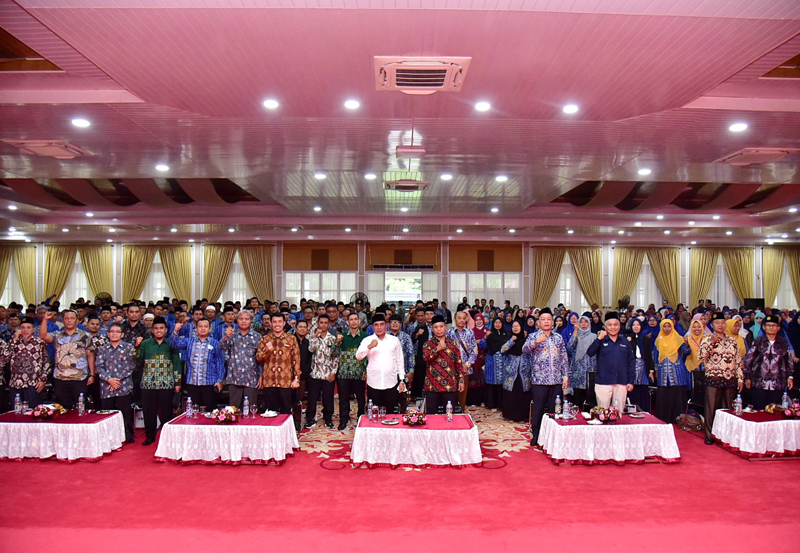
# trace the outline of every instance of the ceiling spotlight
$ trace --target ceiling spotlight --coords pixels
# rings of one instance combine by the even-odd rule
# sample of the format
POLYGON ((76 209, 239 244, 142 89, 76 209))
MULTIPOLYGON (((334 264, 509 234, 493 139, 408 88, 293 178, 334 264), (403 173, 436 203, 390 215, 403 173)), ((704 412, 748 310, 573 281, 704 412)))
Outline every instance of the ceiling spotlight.
POLYGON ((83 128, 89 127, 91 123, 87 120, 82 118, 76 118, 71 120, 71 122, 74 126, 78 127, 83 128))
POLYGON ((29 238, 25 238, 25 240, 23 240, 27 243, 30 243, 31 241, 31 239, 29 238))
POLYGON ((346 232, 351 232, 352 229, 349 227, 347 227, 343 230, 346 232))
POLYGON ((347 109, 354 110, 359 108, 360 104, 360 102, 356 100, 352 99, 345 101, 344 105, 347 109))
POLYGON ((231 233, 235 232, 235 228, 230 228, 229 227, 228 232, 231 233))
POLYGON ((92 212, 86 212, 85 216, 90 218, 94 216, 94 213, 92 212))
POLYGON ((791 213, 795 213, 799 210, 798 209, 797 207, 793 207, 788 210, 791 213))
POLYGON ((789 237, 789 235, 785 233, 780 236, 785 239, 789 237))
POLYGON ((733 124, 729 126, 729 130, 732 132, 741 132, 747 129, 748 128, 748 124, 743 122, 739 122, 733 124))
POLYGON ((666 229, 662 232, 667 235, 671 234, 671 231, 668 229, 666 229))
POLYGON ((697 241, 696 240, 692 240, 690 243, 693 245, 696 245, 697 243, 697 241))
POLYGON ((69 232, 69 229, 65 227, 66 228, 62 228, 61 231, 67 233, 65 232, 69 232))
POLYGON ((402 230, 402 232, 406 233, 410 231, 409 230, 407 227, 404 227, 402 230))
POLYGON ((298 228, 297 227, 293 227, 289 230, 291 230, 291 232, 297 232, 298 230, 298 228))
POLYGON ((640 222, 635 222, 635 226, 637 227, 641 227, 642 225, 642 223, 640 222))
POLYGON ((318 172, 314 174, 314 178, 318 180, 322 180, 326 178, 326 174, 321 172, 318 172))
POLYGON ((799 227, 795 229, 796 232, 800 232, 800 227, 799 227))
POLYGON ((9 228, 8 226, 8 231, 12 232, 16 231, 16 227, 14 226, 10 226, 9 228))
POLYGON ((495 177, 496 182, 504 182, 508 181, 508 177, 504 175, 499 175, 495 177))
POLYGON ((691 226, 695 225, 695 221, 688 221, 688 224, 691 226))
POLYGON ((727 230, 725 234, 729 236, 733 234, 733 231, 731 230, 727 230))
POLYGON ((484 112, 490 110, 491 106, 489 102, 482 101, 475 104, 475 109, 478 111, 484 112))
POLYGON ((175 233, 179 230, 178 229, 174 227, 173 226, 170 230, 170 232, 175 233))
POLYGON ((573 104, 568 104, 564 106, 563 105, 562 111, 567 114, 573 114, 578 112, 579 111, 579 107, 577 105, 573 104))
POLYGON ((722 217, 719 215, 713 215, 712 218, 714 220, 718 220, 722 217))
POLYGON ((193 243, 196 241, 193 239, 189 239, 188 241, 189 243, 193 243))
POLYGON ((157 237, 153 237, 153 240, 156 241, 160 239, 156 236, 157 237))
POLYGON ((369 173, 365 174, 364 178, 368 180, 375 180, 377 177, 377 175, 373 173, 369 173))
POLYGON ((113 242, 113 239, 109 238, 108 239, 107 237, 106 242, 109 243, 113 242))
POLYGON ((461 228, 459 228, 457 229, 456 230, 457 233, 462 233, 463 231, 463 229, 461 228))
POLYGON ((625 231, 623 230, 619 230, 618 233, 620 235, 624 235, 625 233, 625 231))
POLYGON ((453 179, 453 175, 448 173, 444 173, 440 175, 441 180, 445 181, 449 181, 453 179))
POLYGON ((509 233, 515 233, 516 231, 516 229, 512 228, 510 228, 509 231, 509 233))
POLYGON ((169 166, 164 164, 159 164, 155 166, 156 171, 165 172, 169 170, 169 166))
POLYGON ((662 220, 664 219, 664 215, 657 215, 656 218, 658 220, 662 220))
POLYGON ((12 211, 16 211, 18 209, 16 205, 10 204, 9 206, 8 204, 8 209, 12 211))
POLYGON ((499 208, 497 207, 492 207, 491 210, 492 213, 495 213, 499 212, 499 208))
POLYGON ((402 212, 408 212, 409 210, 409 208, 407 207, 401 207, 400 210, 402 212))
POLYGON ((115 233, 116 231, 117 230, 113 227, 109 227, 108 231, 111 233, 115 233))
POLYGON ((643 168, 638 170, 638 174, 644 176, 649 175, 652 173, 651 169, 647 168, 643 168))
POLYGON ((569 234, 574 234, 574 230, 572 229, 568 229, 567 232, 569 234))
POLYGON ((275 109, 279 107, 279 102, 276 100, 272 99, 268 99, 263 102, 263 106, 268 109, 275 109))
POLYGON ((611 244, 615 244, 618 242, 615 240, 611 240, 610 244, 611 242, 611 244))
POLYGON ((313 210, 316 212, 319 212, 323 209, 319 206, 314 206, 313 210))

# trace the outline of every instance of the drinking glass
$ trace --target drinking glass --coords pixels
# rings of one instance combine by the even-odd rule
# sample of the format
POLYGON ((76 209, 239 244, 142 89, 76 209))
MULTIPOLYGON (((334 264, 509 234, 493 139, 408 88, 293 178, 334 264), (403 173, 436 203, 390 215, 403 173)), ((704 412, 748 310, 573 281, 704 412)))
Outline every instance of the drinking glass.
POLYGON ((198 418, 198 415, 202 415, 203 417, 205 416, 206 408, 205 406, 199 406, 197 412, 195 412, 194 417, 194 418, 198 418))
POLYGON ((26 414, 28 410, 29 406, 28 402, 23 400, 21 404, 22 414, 26 414))
POLYGON ((385 406, 381 406, 380 408, 379 406, 379 418, 381 421, 384 420, 384 419, 386 415, 386 408, 385 406))

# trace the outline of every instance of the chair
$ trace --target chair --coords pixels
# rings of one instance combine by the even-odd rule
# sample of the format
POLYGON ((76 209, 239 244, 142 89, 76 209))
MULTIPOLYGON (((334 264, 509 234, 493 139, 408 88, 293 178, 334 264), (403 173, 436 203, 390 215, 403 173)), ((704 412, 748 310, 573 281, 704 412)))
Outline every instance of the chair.
POLYGON ((691 372, 692 378, 692 391, 686 407, 686 414, 689 413, 690 408, 692 408, 699 414, 705 416, 705 390, 706 384, 705 371, 697 369, 691 372))

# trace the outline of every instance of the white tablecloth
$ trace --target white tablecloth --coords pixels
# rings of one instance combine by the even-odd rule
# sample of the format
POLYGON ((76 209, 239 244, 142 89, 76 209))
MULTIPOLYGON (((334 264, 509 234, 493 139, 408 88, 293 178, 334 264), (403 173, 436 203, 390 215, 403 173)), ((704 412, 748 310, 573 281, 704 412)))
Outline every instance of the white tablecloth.
POLYGON ((96 422, 87 423, 11 422, 0 422, 0 459, 8 459, 19 460, 25 458, 37 458, 44 459, 54 457, 59 460, 71 462, 78 461, 98 461, 107 453, 121 448, 126 439, 122 414, 118 412, 113 415, 96 422))
POLYGON ((716 410, 712 434, 726 446, 733 448, 745 455, 756 457, 770 455, 795 455, 800 454, 800 419, 786 419, 767 422, 752 422, 724 410, 716 410))
POLYGON ((239 464, 246 460, 254 464, 281 463, 299 446, 292 416, 280 415, 285 418, 282 424, 274 426, 251 424, 209 425, 175 424, 184 419, 185 414, 162 426, 155 458, 163 462, 169 460, 189 464, 193 463, 212 464, 239 464))
POLYGON ((649 424, 560 425, 549 416, 544 416, 540 431, 538 443, 553 461, 576 464, 639 463, 651 458, 659 459, 664 462, 675 462, 681 459, 672 425, 663 423, 649 424))
MULTIPOLYGON (((482 462, 482 454, 479 442, 479 432, 473 421, 471 428, 462 430, 440 429, 432 429, 424 427, 410 428, 403 428, 399 426, 365 427, 359 425, 356 429, 351 454, 351 461, 356 465, 400 467, 456 466, 469 465, 479 466, 482 462)), ((454 415, 454 417, 469 417, 469 415, 454 415)))

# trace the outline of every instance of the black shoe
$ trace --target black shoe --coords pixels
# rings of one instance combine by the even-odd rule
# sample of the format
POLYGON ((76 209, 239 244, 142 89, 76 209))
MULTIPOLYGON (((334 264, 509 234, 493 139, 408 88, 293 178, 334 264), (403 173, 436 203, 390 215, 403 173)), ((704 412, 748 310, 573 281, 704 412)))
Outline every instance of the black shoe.
POLYGON ((143 446, 147 446, 153 444, 155 441, 155 439, 147 438, 142 444, 143 446))
POLYGON ((135 438, 133 437, 131 437, 126 440, 126 443, 131 444, 135 443, 135 438))
POLYGON ((332 422, 330 423, 325 423, 326 427, 329 429, 333 429, 334 427, 333 423, 332 422))
POLYGON ((537 438, 533 438, 530 443, 530 444, 532 447, 536 447, 538 446, 537 441, 538 443, 538 439, 537 438))
MULTIPOLYGON (((347 424, 345 423, 340 423, 338 426, 338 430, 340 431, 344 431, 347 427, 347 424)), ((330 425, 329 428, 332 428, 332 425, 330 425)))
POLYGON ((310 429, 316 426, 316 421, 312 422, 307 422, 305 426, 306 429, 310 429))
POLYGON ((709 437, 706 437, 704 443, 707 445, 714 445, 715 443, 713 439, 709 437))

